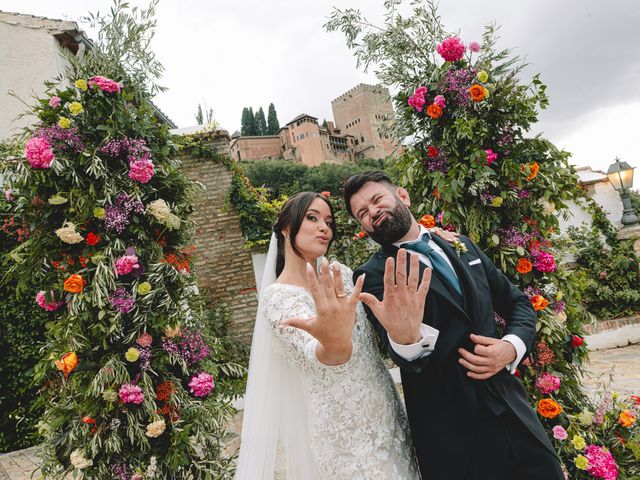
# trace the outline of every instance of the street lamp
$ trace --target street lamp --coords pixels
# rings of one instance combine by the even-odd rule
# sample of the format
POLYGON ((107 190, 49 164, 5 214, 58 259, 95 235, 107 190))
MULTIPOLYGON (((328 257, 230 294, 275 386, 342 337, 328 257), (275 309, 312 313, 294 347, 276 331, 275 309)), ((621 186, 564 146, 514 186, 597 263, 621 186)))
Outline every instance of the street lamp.
POLYGON ((621 221, 623 225, 628 226, 637 224, 639 220, 632 207, 629 190, 633 184, 633 173, 634 168, 629 166, 626 162, 622 162, 616 157, 615 162, 608 168, 607 175, 615 190, 619 192, 623 205, 623 215, 621 221))

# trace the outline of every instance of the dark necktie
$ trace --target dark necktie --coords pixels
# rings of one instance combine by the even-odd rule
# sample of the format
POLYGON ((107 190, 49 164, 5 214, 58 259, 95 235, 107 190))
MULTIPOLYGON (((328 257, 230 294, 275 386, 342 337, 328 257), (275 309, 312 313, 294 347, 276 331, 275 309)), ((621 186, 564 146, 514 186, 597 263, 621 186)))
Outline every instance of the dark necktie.
POLYGON ((434 270, 438 272, 461 296, 462 294, 462 290, 459 279, 456 276, 452 268, 442 255, 435 251, 432 247, 428 245, 429 238, 429 234, 425 233, 420 239, 422 240, 401 245, 402 248, 415 251, 424 255, 430 260, 434 270))

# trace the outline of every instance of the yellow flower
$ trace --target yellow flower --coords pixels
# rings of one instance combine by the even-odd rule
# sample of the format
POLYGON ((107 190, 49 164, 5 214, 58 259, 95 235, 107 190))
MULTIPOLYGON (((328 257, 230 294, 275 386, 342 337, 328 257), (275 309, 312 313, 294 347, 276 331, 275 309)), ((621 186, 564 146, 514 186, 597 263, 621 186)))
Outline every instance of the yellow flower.
POLYGON ((93 209, 93 214, 95 218, 102 219, 105 217, 106 213, 105 209, 101 207, 97 207, 93 209))
POLYGON ((72 115, 77 115, 83 112, 83 108, 81 104, 78 102, 73 102, 69 104, 69 110, 72 115))
POLYGON ((488 74, 485 70, 478 72, 477 77, 478 80, 483 83, 487 82, 488 78, 488 74))
POLYGON ((130 347, 125 354, 125 356, 126 360, 130 362, 134 362, 138 360, 140 356, 140 352, 136 348, 130 347))
POLYGON ((70 127, 70 123, 71 123, 70 119, 65 117, 60 117, 58 124, 61 128, 66 129, 70 127))
POLYGON ((501 197, 494 197, 491 202, 493 207, 500 207, 503 203, 503 198, 501 197))
POLYGON ((585 448, 586 444, 586 442, 584 438, 577 434, 573 436, 572 442, 574 446, 577 450, 581 450, 585 448))
POLYGON ((168 326, 165 327, 164 332, 165 336, 169 338, 172 338, 176 336, 180 333, 180 329, 179 325, 174 325, 176 326, 172 327, 168 325, 168 326))
POLYGON ((142 282, 138 287, 138 293, 141 295, 147 295, 151 290, 151 284, 148 282, 142 282))
POLYGON ((88 89, 88 85, 86 80, 82 79, 77 79, 74 84, 76 88, 77 88, 84 91, 88 89))
POLYGON ((115 402, 118 398, 118 394, 115 390, 111 389, 108 389, 104 391, 102 395, 103 399, 104 400, 111 403, 115 402))
POLYGON ((484 93, 484 98, 488 98, 489 96, 489 90, 485 87, 483 87, 484 93))
POLYGON ((586 457, 582 455, 577 455, 574 459, 575 466, 579 469, 583 470, 587 469, 589 465, 589 461, 586 457))

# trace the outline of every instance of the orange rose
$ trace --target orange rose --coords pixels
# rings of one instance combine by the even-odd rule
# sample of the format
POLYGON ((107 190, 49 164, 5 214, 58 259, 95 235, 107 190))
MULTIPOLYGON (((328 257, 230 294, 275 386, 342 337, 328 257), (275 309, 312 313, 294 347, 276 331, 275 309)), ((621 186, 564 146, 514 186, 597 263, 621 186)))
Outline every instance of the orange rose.
POLYGON ((529 165, 530 169, 530 174, 525 178, 530 181, 536 177, 538 173, 540 168, 538 163, 534 161, 533 163, 529 165))
POLYGON ((618 419, 621 426, 628 428, 632 427, 633 425, 636 421, 636 417, 631 411, 627 410, 621 412, 618 419))
POLYGON ((66 378, 68 378, 69 374, 77 367, 78 363, 78 359, 77 355, 73 352, 68 352, 62 356, 60 360, 56 360, 55 364, 58 369, 63 372, 66 378))
POLYGON ((556 402, 550 398, 542 399, 538 402, 538 411, 540 415, 548 419, 552 419, 559 415, 562 411, 562 407, 556 402))
POLYGON ((539 311, 544 309, 548 306, 549 302, 547 299, 546 299, 541 295, 536 295, 531 298, 532 307, 533 306, 536 311, 539 311))
POLYGON ((79 293, 83 290, 85 283, 84 279, 80 275, 76 274, 71 274, 64 282, 64 290, 73 293, 79 293))
POLYGON ((520 258, 516 266, 516 270, 521 274, 526 274, 530 272, 531 272, 533 266, 532 263, 528 259, 524 258, 520 258))
POLYGON ((435 119, 439 118, 442 114, 442 108, 436 104, 432 104, 427 107, 426 113, 429 116, 433 119, 435 119))
POLYGON ((425 214, 418 222, 426 228, 432 228, 436 226, 435 218, 431 215, 425 214))
POLYGON ((473 86, 468 89, 470 90, 468 90, 472 100, 475 102, 479 102, 483 100, 485 97, 485 92, 486 94, 484 87, 478 84, 474 84, 473 86))
POLYGON ((360 239, 364 238, 366 235, 367 234, 363 231, 361 231, 357 233, 357 237, 360 239))

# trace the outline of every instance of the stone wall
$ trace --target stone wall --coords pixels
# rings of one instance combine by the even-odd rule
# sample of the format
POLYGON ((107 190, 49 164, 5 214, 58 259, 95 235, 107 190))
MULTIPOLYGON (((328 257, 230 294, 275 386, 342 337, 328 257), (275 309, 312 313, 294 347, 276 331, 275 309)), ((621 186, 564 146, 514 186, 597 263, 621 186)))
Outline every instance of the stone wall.
MULTIPOLYGON (((231 314, 231 330, 241 335, 246 341, 250 341, 257 308, 256 286, 251 255, 244 247, 244 237, 241 230, 239 216, 232 206, 224 204, 232 181, 232 174, 226 166, 215 160, 183 156, 179 158, 183 163, 182 171, 192 180, 202 183, 206 187, 194 204, 195 211, 191 218, 196 226, 195 244, 196 248, 195 271, 201 291, 206 291, 214 301, 225 303, 231 314)), ((229 135, 225 130, 203 135, 201 140, 223 154, 229 155, 229 135)))

